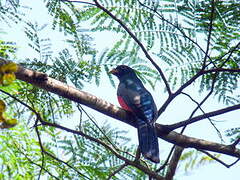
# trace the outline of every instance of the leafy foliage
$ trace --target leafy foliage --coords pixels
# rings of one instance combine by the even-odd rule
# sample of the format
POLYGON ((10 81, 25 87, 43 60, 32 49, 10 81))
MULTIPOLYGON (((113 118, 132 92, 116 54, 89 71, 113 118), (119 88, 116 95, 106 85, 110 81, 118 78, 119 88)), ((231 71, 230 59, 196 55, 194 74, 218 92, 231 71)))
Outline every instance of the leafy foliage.
MULTIPOLYGON (((101 1, 102 5, 128 26, 128 27, 135 35, 146 47, 148 51, 152 51, 159 57, 158 61, 167 63, 164 65, 168 74, 168 80, 174 88, 178 87, 187 81, 201 69, 205 51, 201 46, 202 42, 195 41, 195 37, 201 37, 204 41, 208 38, 203 33, 208 34, 209 20, 211 17, 211 3, 204 1, 189 1, 186 3, 183 1, 174 2, 165 0, 160 2, 156 1, 101 1)), ((229 59, 223 64, 221 63, 227 59, 220 58, 225 54, 229 52, 228 46, 234 47, 235 42, 239 39, 239 33, 238 18, 231 19, 231 29, 227 23, 229 18, 233 16, 236 12, 233 7, 239 7, 239 2, 229 2, 219 1, 213 5, 216 9, 213 15, 213 24, 211 40, 211 44, 214 54, 211 58, 207 59, 208 64, 207 68, 211 68, 213 64, 218 67, 238 67, 239 61, 238 49, 231 52, 233 58, 229 59), (228 32, 230 36, 223 45, 222 39, 226 37, 228 32), (228 28, 229 32, 223 30, 228 28), (230 64, 235 66, 228 66, 230 64)), ((92 27, 92 31, 99 31, 97 32, 108 31, 114 32, 122 38, 118 39, 109 54, 105 50, 99 58, 99 63, 113 63, 112 57, 115 57, 116 64, 125 64, 132 65, 142 61, 136 60, 140 50, 134 41, 129 35, 117 22, 112 19, 104 12, 93 6, 88 5, 80 9, 81 21, 91 22, 92 27), (125 59, 122 54, 129 58, 125 59)), ((230 95, 236 89, 239 78, 238 74, 232 77, 225 73, 221 73, 215 89, 215 93, 219 98, 219 100, 227 104, 238 102, 236 97, 230 95), (221 88, 221 85, 226 83, 224 76, 232 79, 228 80, 229 88, 221 88)), ((200 89, 209 89, 211 82, 207 76, 202 76, 200 89)), ((154 76, 153 80, 160 79, 155 76, 159 76, 157 72, 149 76, 154 76)), ((110 67, 104 67, 106 73, 110 67)), ((150 79, 151 85, 155 84, 150 79)), ((110 81, 112 82, 111 76, 109 76, 110 81)), ((146 62, 146 59, 141 58, 146 62)))
MULTIPOLYGON (((212 163, 215 162, 214 159, 210 158, 209 156, 203 155, 203 153, 193 150, 183 153, 183 154, 180 159, 182 162, 182 164, 184 167, 185 172, 187 173, 196 168, 198 168, 198 167, 208 163, 212 163)), ((217 158, 219 158, 220 155, 218 154, 213 155, 217 158)))
POLYGON ((240 127, 235 127, 237 128, 232 128, 228 130, 225 132, 227 136, 231 137, 231 140, 230 138, 231 142, 233 142, 240 138, 240 127))
POLYGON ((36 141, 31 135, 28 130, 27 131, 25 127, 23 124, 17 126, 13 129, 5 131, 1 131, 0 133, 1 139, 0 137, 1 145, 1 153, 0 157, 2 164, 1 168, 0 177, 3 179, 7 178, 12 179, 30 179, 34 178, 38 170, 32 162, 36 163, 37 164, 41 162, 38 158, 41 157, 41 153, 38 146, 36 141))
POLYGON ((20 15, 21 16, 17 11, 20 5, 18 0, 7 0, 5 1, 1 1, 0 4, 0 21, 5 23, 9 25, 12 23, 10 22, 17 23, 20 19, 21 21, 21 19, 20 15))
POLYGON ((3 57, 8 58, 14 55, 16 50, 16 47, 14 42, 8 42, 0 40, 0 56, 3 57))

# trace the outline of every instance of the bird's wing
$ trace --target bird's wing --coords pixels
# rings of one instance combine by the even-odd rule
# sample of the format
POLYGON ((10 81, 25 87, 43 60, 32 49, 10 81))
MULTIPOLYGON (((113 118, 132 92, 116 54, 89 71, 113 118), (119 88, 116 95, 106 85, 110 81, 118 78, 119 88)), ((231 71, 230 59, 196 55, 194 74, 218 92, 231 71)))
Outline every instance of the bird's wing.
POLYGON ((120 83, 118 89, 118 99, 120 104, 124 109, 132 111, 136 116, 142 119, 147 122, 151 122, 155 120, 157 109, 152 96, 143 86, 139 85, 136 83, 120 83))

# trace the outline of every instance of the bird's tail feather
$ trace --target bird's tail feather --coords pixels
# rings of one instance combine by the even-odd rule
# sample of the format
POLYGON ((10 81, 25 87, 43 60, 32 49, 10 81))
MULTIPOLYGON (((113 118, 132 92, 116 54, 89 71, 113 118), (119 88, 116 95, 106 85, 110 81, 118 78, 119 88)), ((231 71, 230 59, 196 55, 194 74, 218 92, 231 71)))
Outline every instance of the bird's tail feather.
POLYGON ((159 163, 160 159, 159 158, 159 150, 158 141, 156 133, 154 124, 150 123, 146 123, 145 121, 138 119, 138 135, 140 150, 144 157, 156 163, 159 163))

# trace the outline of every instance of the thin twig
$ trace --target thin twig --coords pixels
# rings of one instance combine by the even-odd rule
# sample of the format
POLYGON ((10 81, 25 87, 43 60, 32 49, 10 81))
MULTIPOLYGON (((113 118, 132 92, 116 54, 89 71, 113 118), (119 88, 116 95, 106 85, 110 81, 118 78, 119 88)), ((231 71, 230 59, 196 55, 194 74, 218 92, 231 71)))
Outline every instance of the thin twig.
MULTIPOLYGON (((210 96, 212 93, 214 89, 215 81, 216 83, 216 78, 217 74, 215 74, 213 79, 211 89, 204 99, 199 103, 197 103, 197 107, 193 110, 189 118, 190 119, 191 119, 199 108, 201 108, 201 107, 206 101, 210 96)), ((186 129, 187 125, 185 125, 182 129, 180 133, 183 134, 184 130, 186 129)))
POLYGON ((207 155, 221 164, 226 167, 229 168, 237 163, 240 159, 239 157, 237 160, 230 164, 227 164, 213 155, 209 153, 206 151, 199 149, 199 151, 207 155))
POLYGON ((186 88, 190 85, 197 79, 203 75, 206 74, 216 72, 214 73, 225 72, 232 72, 230 73, 236 72, 240 72, 240 69, 239 68, 235 69, 216 68, 215 69, 205 70, 201 70, 196 74, 192 77, 185 83, 180 87, 179 88, 175 93, 171 94, 161 107, 158 111, 158 116, 159 116, 165 111, 168 106, 172 101, 173 100, 186 88))
MULTIPOLYGON (((15 142, 13 143, 20 153, 24 155, 27 160, 31 163, 41 168, 46 172, 52 177, 53 177, 58 180, 60 180, 60 179, 47 170, 47 169, 36 163, 30 158, 22 151, 23 147, 19 148, 17 144, 15 142)), ((26 151, 27 153, 27 150, 26 151)))
POLYGON ((75 0, 61 0, 59 1, 65 2, 78 3, 85 4, 93 6, 95 6, 95 4, 93 3, 83 1, 75 0))
POLYGON ((204 74, 213 73, 227 72, 230 73, 240 73, 240 68, 230 68, 232 69, 224 68, 216 68, 212 69, 206 70, 205 69, 204 74))
MULTIPOLYGON (((211 124, 217 132, 217 133, 222 141, 223 141, 223 140, 222 136, 220 132, 216 126, 213 122, 215 120, 210 119, 212 118, 207 118, 211 124)), ((186 95, 188 97, 195 103, 199 106, 199 108, 202 112, 204 115, 206 113, 202 108, 197 101, 192 98, 189 94, 182 92, 182 94, 186 95)))
MULTIPOLYGON (((42 171, 44 166, 44 161, 45 163, 44 158, 45 160, 44 151, 45 151, 43 147, 42 142, 40 135, 40 133, 38 129, 38 126, 35 126, 35 130, 37 134, 38 139, 41 150, 42 158, 42 163, 38 178, 40 180, 42 171)), ((37 121, 40 119, 37 119, 36 122, 37 124, 37 121)))
POLYGON ((210 23, 208 32, 207 45, 207 46, 204 59, 203 62, 202 69, 205 69, 206 67, 206 65, 208 54, 210 47, 210 43, 213 27, 213 22, 215 9, 215 5, 214 1, 216 0, 212 0, 211 3, 211 10, 210 23))
POLYGON ((126 158, 115 151, 112 147, 105 143, 101 141, 100 140, 90 136, 86 134, 81 131, 77 131, 72 129, 67 128, 57 124, 44 121, 40 121, 42 122, 42 125, 47 126, 58 128, 68 132, 70 132, 84 137, 101 145, 112 152, 116 157, 122 160, 126 163, 137 168, 147 174, 159 180, 164 180, 162 176, 159 175, 155 172, 144 166, 138 162, 132 161, 126 158))
POLYGON ((78 105, 79 109, 83 111, 89 119, 98 129, 103 135, 112 147, 117 151, 127 154, 131 156, 133 156, 133 155, 127 152, 122 150, 115 145, 107 136, 103 131, 97 124, 94 120, 85 110, 79 103, 78 105))
POLYGON ((138 38, 133 33, 121 20, 111 13, 111 12, 101 5, 99 3, 97 0, 93 0, 98 8, 99 8, 106 13, 114 20, 120 24, 124 29, 132 38, 138 45, 140 47, 147 58, 153 65, 156 68, 160 75, 163 80, 164 83, 166 87, 166 89, 169 95, 171 95, 172 94, 171 89, 167 80, 162 70, 153 59, 150 55, 147 50, 138 38))
POLYGON ((116 147, 116 146, 107 136, 103 131, 94 120, 91 116, 90 118, 90 116, 80 104, 76 105, 83 111, 88 118, 97 128, 99 130, 109 143, 110 144, 116 149, 118 150, 120 148, 116 147))
POLYGON ((82 123, 83 113, 79 105, 79 102, 77 105, 78 110, 80 114, 79 119, 79 125, 78 126, 79 130, 82 130, 82 123))
POLYGON ((107 179, 108 180, 109 180, 118 173, 124 168, 129 165, 125 162, 124 164, 123 164, 113 172, 111 173, 107 179))
POLYGON ((221 64, 220 68, 224 66, 230 59, 234 51, 235 51, 239 48, 237 47, 240 46, 240 40, 235 47, 231 50, 230 51, 229 55, 225 61, 221 64))
MULTIPOLYGON (((85 178, 89 179, 91 179, 79 171, 71 165, 56 157, 51 154, 45 150, 42 144, 42 143, 40 135, 38 128, 38 126, 36 126, 35 129, 36 130, 38 139, 42 153, 43 153, 62 163, 66 165, 77 172, 77 173, 85 178)), ((42 123, 43 123, 45 122, 41 119, 38 120, 42 123)))
POLYGON ((135 161, 139 161, 141 154, 140 148, 139 145, 136 151, 136 154, 134 162, 135 161))
POLYGON ((79 171, 74 167, 66 162, 56 157, 50 153, 44 150, 43 152, 47 155, 59 162, 63 163, 64 164, 78 173, 78 174, 86 179, 90 179, 88 180, 92 179, 88 177, 79 171))
POLYGON ((160 172, 162 170, 167 166, 171 156, 172 156, 172 154, 176 146, 177 145, 173 145, 168 155, 168 156, 163 164, 163 165, 160 166, 156 171, 156 172, 160 172))
POLYGON ((238 145, 240 142, 240 136, 238 139, 231 144, 231 146, 235 148, 237 144, 238 145))
MULTIPOLYGON (((196 42, 193 40, 188 36, 186 34, 180 27, 178 24, 175 24, 164 18, 163 15, 161 15, 158 11, 157 13, 156 9, 153 9, 144 4, 139 0, 137 0, 140 5, 148 9, 156 14, 157 14, 157 16, 160 20, 164 21, 172 26, 178 30, 182 35, 184 37, 194 44, 195 44, 205 55, 206 53, 202 47, 196 42)), ((210 60, 212 63, 211 57, 207 55, 207 56, 210 60)), ((214 67, 216 67, 214 63, 213 62, 214 67)))
MULTIPOLYGON (((221 60, 227 55, 228 55, 227 59, 224 61, 222 63, 219 67, 218 65, 218 68, 222 68, 230 59, 234 51, 237 51, 238 47, 239 45, 240 47, 240 41, 233 47, 228 48, 231 49, 229 51, 222 55, 218 58, 213 61, 214 62, 220 61, 221 60)), ((210 61, 206 66, 208 66, 212 63, 210 61)))
POLYGON ((182 127, 186 125, 191 124, 204 119, 219 115, 224 114, 228 112, 234 111, 235 110, 239 110, 240 108, 240 104, 236 104, 238 105, 235 105, 225 108, 214 111, 208 113, 202 114, 204 115, 199 115, 187 120, 182 121, 174 124, 168 125, 167 124, 167 128, 172 129, 176 129, 182 127))
MULTIPOLYGON (((201 107, 202 104, 209 98, 213 91, 216 77, 215 75, 215 79, 214 77, 210 92, 207 95, 201 102, 201 103, 196 102, 191 96, 183 92, 181 93, 186 95, 192 99, 197 105, 197 106, 193 111, 190 116, 189 119, 191 119, 198 109, 201 109, 203 112, 205 114, 201 107)), ((175 146, 173 146, 168 156, 168 157, 165 162, 158 170, 159 171, 164 168, 167 164, 171 156, 175 146)), ((168 178, 172 178, 174 174, 171 173, 176 172, 172 170, 174 170, 174 167, 171 171, 171 169, 168 169, 169 174, 168 177, 168 178)), ((184 131, 187 126, 187 124, 182 128, 181 133, 182 135, 184 131)), ((176 158, 178 156, 173 155, 172 158, 173 159, 175 160, 173 161, 177 161, 176 158)), ((179 155, 178 157, 180 158, 179 152, 178 154, 179 155)), ((176 149, 175 152, 178 152, 176 149)), ((169 166, 169 168, 173 168, 171 167, 169 166)))

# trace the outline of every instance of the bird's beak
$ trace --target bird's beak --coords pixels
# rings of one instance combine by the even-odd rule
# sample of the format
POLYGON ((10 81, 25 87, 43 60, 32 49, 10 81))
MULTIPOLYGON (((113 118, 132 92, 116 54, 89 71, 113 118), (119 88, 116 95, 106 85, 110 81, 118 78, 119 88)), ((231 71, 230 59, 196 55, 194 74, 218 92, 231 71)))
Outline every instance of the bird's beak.
POLYGON ((112 75, 116 75, 118 72, 118 70, 117 69, 113 69, 108 73, 114 74, 112 75))

